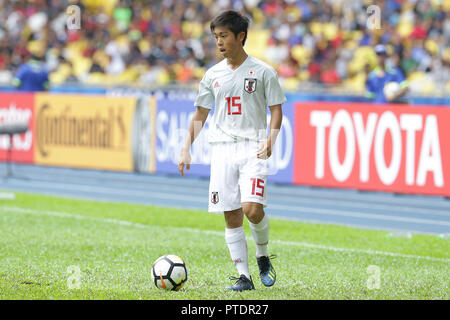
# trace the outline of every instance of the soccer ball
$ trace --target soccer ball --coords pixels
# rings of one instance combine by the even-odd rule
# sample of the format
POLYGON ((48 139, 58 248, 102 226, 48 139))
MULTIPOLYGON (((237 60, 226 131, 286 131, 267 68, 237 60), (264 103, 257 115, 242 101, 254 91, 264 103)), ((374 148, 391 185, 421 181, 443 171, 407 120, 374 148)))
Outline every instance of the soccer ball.
POLYGON ((388 100, 392 98, 400 90, 400 86, 398 82, 390 82, 386 84, 383 89, 383 92, 385 96, 388 100))
POLYGON ((158 258, 154 263, 152 267, 151 276, 152 281, 157 288, 168 290, 177 291, 182 287, 187 280, 187 271, 185 263, 181 257, 174 255, 165 255, 158 258))

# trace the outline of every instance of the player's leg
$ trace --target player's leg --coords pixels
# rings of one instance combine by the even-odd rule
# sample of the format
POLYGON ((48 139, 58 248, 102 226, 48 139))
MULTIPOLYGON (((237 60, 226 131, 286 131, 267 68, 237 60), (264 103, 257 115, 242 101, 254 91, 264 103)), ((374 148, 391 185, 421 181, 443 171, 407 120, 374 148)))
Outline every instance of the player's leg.
POLYGON ((249 225, 257 248, 256 257, 260 272, 260 276, 262 283, 266 286, 272 286, 276 280, 276 273, 270 261, 270 257, 268 253, 269 233, 270 229, 269 218, 263 210, 267 203, 266 193, 267 171, 268 173, 266 160, 256 158, 256 152, 258 149, 258 144, 249 143, 246 149, 248 153, 247 160, 240 166, 240 177, 239 181, 240 187, 242 205, 243 211, 249 221, 249 225))
POLYGON ((241 208, 231 211, 224 212, 225 221, 226 225, 225 232, 225 238, 230 254, 232 261, 235 265, 238 271, 239 275, 244 274, 248 278, 250 278, 248 263, 248 255, 246 238, 243 225, 243 213, 241 208))
POLYGON ((243 206, 243 210, 248 220, 251 231, 256 244, 257 251, 255 256, 258 258, 262 256, 268 256, 268 250, 267 248, 269 240, 269 229, 270 231, 269 217, 265 213, 262 204, 253 202, 247 202, 242 204, 243 206))
POLYGON ((243 203, 243 210, 248 219, 250 228, 257 248, 256 257, 260 273, 260 279, 265 286, 273 286, 276 280, 276 273, 270 260, 268 249, 270 225, 268 215, 264 211, 262 204, 254 202, 243 203))
MULTIPOLYGON (((232 260, 236 266, 240 276, 243 275, 246 279, 250 279, 248 264, 247 244, 243 227, 243 215, 241 207, 241 199, 238 181, 239 174, 237 168, 234 164, 233 157, 227 157, 233 154, 233 146, 229 144, 216 144, 212 146, 211 155, 211 170, 209 194, 210 192, 209 211, 211 212, 224 214, 226 226, 225 231, 225 241, 229 250, 232 260)), ((241 280, 229 289, 236 290, 246 290, 254 287, 252 282, 250 286, 240 285, 241 280)))
POLYGON ((255 289, 250 275, 248 263, 248 255, 247 244, 243 224, 243 212, 241 208, 240 209, 229 211, 225 211, 224 214, 226 224, 225 235, 226 242, 230 253, 231 258, 237 269, 239 277, 234 285, 228 288, 237 291, 250 290, 255 289))

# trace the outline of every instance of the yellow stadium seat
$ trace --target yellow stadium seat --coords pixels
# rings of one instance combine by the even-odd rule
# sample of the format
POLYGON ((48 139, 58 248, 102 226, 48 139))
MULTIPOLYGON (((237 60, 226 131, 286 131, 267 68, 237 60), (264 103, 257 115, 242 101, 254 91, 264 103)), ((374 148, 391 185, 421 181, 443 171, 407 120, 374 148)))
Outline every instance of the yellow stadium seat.
POLYGON ((152 13, 150 8, 144 8, 141 13, 141 15, 142 19, 146 20, 150 20, 152 17, 152 13))
POLYGON ((436 55, 438 53, 439 49, 439 47, 436 41, 429 39, 425 41, 425 49, 427 49, 431 54, 436 55))
POLYGON ((349 62, 349 69, 350 73, 356 73, 363 70, 366 64, 369 63, 369 64, 371 68, 375 67, 377 63, 376 56, 376 55, 372 47, 368 46, 363 46, 356 49, 353 59, 349 62))
POLYGON ((400 21, 397 27, 397 31, 400 36, 404 38, 408 37, 412 32, 414 27, 413 24, 407 21, 400 21))
POLYGON ((128 34, 124 34, 117 36, 115 39, 116 42, 118 47, 121 49, 121 48, 125 48, 129 47, 130 40, 128 34))
POLYGON ((270 37, 270 30, 266 30, 252 29, 254 30, 249 30, 247 40, 245 46, 247 53, 261 60, 265 60, 265 51, 267 48, 267 44, 270 37))
POLYGON ((299 81, 307 81, 309 78, 309 72, 307 70, 303 70, 299 72, 298 77, 299 81))
POLYGON ((182 30, 183 34, 187 35, 194 38, 200 38, 203 33, 203 26, 201 23, 193 21, 184 21, 182 24, 182 30))
POLYGON ((33 54, 42 56, 45 55, 45 49, 46 51, 45 43, 42 41, 34 40, 28 42, 27 47, 28 51, 33 54))
POLYGON ((288 91, 295 91, 299 89, 299 81, 297 78, 291 77, 292 78, 287 78, 283 80, 283 88, 288 91))
POLYGON ((291 52, 293 58, 298 62, 300 66, 305 66, 309 64, 310 60, 310 50, 305 47, 301 45, 296 45, 292 47, 291 52))
POLYGON ((146 39, 141 39, 138 43, 138 47, 141 52, 145 53, 150 51, 151 47, 151 46, 150 42, 146 39))
POLYGON ((357 74, 343 81, 342 86, 344 88, 353 92, 358 93, 364 94, 366 90, 365 82, 366 80, 366 76, 364 72, 358 72, 357 74))
POLYGON ((103 7, 105 13, 111 16, 118 2, 118 0, 82 0, 83 5, 85 5, 90 11, 94 11, 95 13, 98 8, 103 7))
POLYGON ((436 92, 436 88, 435 84, 431 81, 424 81, 421 86, 420 89, 421 94, 430 95, 436 92))
POLYGON ((444 11, 450 11, 450 0, 431 0, 431 4, 434 10, 438 10, 441 9, 444 11))
POLYGON ((356 40, 354 41, 358 42, 362 39, 364 34, 363 31, 359 30, 354 30, 350 32, 351 36, 351 39, 356 40))
POLYGON ((330 22, 323 25, 323 33, 326 39, 329 40, 333 40, 338 35, 339 29, 335 24, 330 22))
POLYGON ((86 83, 92 85, 101 85, 105 84, 106 76, 105 74, 99 72, 95 72, 90 74, 89 73, 88 79, 87 77, 86 83))
POLYGON ((136 69, 132 66, 130 67, 129 67, 117 77, 117 81, 120 83, 130 83, 134 82, 138 79, 139 75, 136 69))
POLYGON ((108 66, 111 60, 111 59, 105 52, 101 50, 97 50, 94 54, 92 58, 94 62, 98 64, 104 69, 108 66))
POLYGON ((68 64, 67 63, 63 63, 61 64, 60 64, 57 70, 53 72, 49 75, 49 80, 52 85, 56 85, 64 83, 69 76, 70 76, 72 71, 72 67, 68 64))
POLYGON ((158 75, 157 80, 157 85, 166 85, 170 83, 170 77, 169 73, 165 70, 158 75))
POLYGON ((194 77, 198 79, 202 79, 202 78, 204 75, 206 71, 206 69, 202 67, 197 67, 193 69, 193 73, 194 77))
POLYGON ((423 80, 426 76, 427 75, 423 72, 419 71, 414 71, 408 75, 407 80, 411 82, 414 81, 423 80))
POLYGON ((80 56, 77 57, 77 58, 72 61, 74 75, 78 77, 88 72, 89 72, 90 69, 92 65, 92 61, 91 59, 80 56))
POLYGON ((253 25, 255 26, 259 26, 264 24, 266 18, 265 17, 264 13, 257 7, 252 10, 253 14, 253 25))
POLYGON ((181 64, 177 63, 176 63, 172 65, 172 68, 175 73, 176 73, 180 72, 183 67, 181 64))
POLYGON ((323 30, 323 24, 319 22, 311 22, 310 25, 310 30, 313 35, 318 36, 322 34, 323 30))

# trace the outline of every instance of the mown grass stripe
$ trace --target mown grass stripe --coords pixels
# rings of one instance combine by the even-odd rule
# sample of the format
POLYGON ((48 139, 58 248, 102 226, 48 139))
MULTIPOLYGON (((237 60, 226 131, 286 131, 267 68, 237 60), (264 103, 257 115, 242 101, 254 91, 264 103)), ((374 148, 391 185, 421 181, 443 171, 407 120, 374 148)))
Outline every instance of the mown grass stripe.
MULTIPOLYGON (((441 262, 449 263, 450 259, 426 256, 422 256, 390 252, 367 249, 345 248, 316 244, 312 243, 291 241, 277 240, 271 240, 272 243, 288 246, 298 246, 313 249, 326 250, 336 252, 341 252, 374 255, 379 255, 409 259, 418 259, 441 262)), ((68 218, 93 221, 103 222, 138 228, 150 228, 151 226, 145 224, 130 222, 131 221, 107 218, 93 217, 64 212, 41 210, 27 208, 8 206, 0 207, 0 211, 7 212, 7 211, 14 212, 32 214, 53 216, 63 218, 68 218)), ((224 236, 223 232, 186 227, 168 227, 164 226, 164 228, 182 231, 200 233, 217 236, 224 236)))

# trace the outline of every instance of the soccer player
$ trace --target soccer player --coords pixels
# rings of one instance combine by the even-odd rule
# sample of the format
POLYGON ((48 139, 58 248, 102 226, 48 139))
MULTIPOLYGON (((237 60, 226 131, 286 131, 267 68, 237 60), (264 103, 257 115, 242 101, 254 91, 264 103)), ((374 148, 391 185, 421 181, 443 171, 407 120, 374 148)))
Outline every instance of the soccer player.
POLYGON ((282 120, 282 104, 287 100, 280 86, 276 71, 269 65, 247 54, 243 48, 247 37, 249 19, 236 11, 230 10, 218 15, 210 24, 210 28, 215 38, 218 50, 224 59, 209 69, 200 82, 198 95, 194 104, 197 108, 190 124, 189 133, 182 149, 178 165, 179 172, 184 176, 184 166, 189 171, 191 161, 190 148, 206 120, 214 103, 215 108, 210 122, 208 140, 211 145, 211 167, 209 191, 210 195, 208 212, 223 213, 225 218, 225 240, 231 256, 239 274, 239 278, 232 278, 237 281, 229 289, 238 291, 255 289, 249 270, 247 246, 243 225, 244 214, 248 219, 251 231, 257 247, 256 258, 260 273, 260 279, 265 286, 272 286, 276 279, 276 274, 270 260, 267 247, 269 239, 269 218, 262 209, 267 205, 266 191, 267 173, 266 160, 271 154, 282 120), (267 110, 268 106, 271 112, 270 130, 267 136, 267 110))

